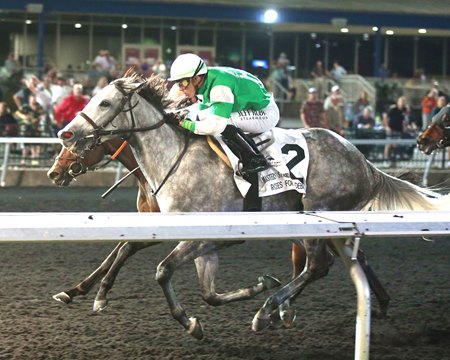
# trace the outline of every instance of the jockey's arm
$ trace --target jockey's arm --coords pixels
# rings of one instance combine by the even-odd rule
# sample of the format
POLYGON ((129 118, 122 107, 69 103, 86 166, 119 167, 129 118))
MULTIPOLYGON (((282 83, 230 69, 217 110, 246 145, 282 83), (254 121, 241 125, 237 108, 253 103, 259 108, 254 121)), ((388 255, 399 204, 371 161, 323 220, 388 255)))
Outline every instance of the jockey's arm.
POLYGON ((188 129, 196 134, 203 135, 218 135, 222 133, 227 125, 230 117, 233 105, 232 103, 224 102, 215 102, 210 107, 203 111, 199 112, 199 121, 184 120, 181 125, 184 128, 188 129))
POLYGON ((201 135, 217 135, 221 134, 224 130, 228 123, 228 119, 214 114, 209 114, 205 119, 198 121, 185 120, 181 123, 181 127, 182 127, 196 134, 201 135))

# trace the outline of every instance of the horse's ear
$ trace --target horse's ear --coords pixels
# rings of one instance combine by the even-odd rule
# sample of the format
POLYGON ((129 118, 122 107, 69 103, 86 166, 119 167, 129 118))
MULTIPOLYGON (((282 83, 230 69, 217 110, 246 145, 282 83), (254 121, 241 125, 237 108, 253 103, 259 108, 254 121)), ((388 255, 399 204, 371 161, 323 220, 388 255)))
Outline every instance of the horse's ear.
POLYGON ((136 67, 132 66, 131 67, 127 69, 123 77, 131 77, 136 74, 135 68, 136 67))
POLYGON ((131 92, 139 92, 145 85, 146 87, 146 83, 144 82, 136 82, 132 84, 131 85, 131 92))

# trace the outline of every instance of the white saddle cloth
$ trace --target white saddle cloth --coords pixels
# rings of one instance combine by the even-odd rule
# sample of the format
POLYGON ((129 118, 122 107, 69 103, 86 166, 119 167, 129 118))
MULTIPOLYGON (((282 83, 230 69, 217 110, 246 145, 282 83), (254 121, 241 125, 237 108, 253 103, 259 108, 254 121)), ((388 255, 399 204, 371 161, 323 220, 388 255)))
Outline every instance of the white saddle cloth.
MULTIPOLYGON (((259 196, 263 197, 281 193, 285 191, 294 190, 300 193, 306 193, 306 181, 309 162, 309 154, 306 141, 303 135, 299 130, 289 129, 274 128, 253 138, 256 144, 263 142, 259 147, 271 166, 266 170, 259 173, 258 188, 259 186, 259 196)), ((237 174, 238 170, 239 160, 218 135, 216 139, 220 143, 231 162, 235 173, 234 178, 237 186, 243 197, 245 197, 251 185, 250 183, 237 174)))

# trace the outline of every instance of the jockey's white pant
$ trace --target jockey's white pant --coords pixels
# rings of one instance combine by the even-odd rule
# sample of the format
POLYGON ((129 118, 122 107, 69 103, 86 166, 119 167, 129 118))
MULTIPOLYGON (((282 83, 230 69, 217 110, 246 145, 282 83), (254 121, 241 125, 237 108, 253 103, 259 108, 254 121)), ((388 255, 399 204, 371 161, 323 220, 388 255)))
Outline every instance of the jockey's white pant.
POLYGON ((241 129, 245 132, 252 133, 261 133, 271 129, 276 126, 279 121, 280 117, 279 109, 272 95, 270 101, 267 107, 261 110, 244 110, 237 112, 232 113, 230 118, 229 123, 241 129))

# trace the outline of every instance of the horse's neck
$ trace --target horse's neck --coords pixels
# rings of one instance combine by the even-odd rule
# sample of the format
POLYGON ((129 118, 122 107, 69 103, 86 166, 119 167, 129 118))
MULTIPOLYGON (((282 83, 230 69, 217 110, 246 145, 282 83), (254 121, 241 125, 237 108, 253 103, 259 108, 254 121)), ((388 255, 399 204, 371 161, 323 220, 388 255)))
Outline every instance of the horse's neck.
MULTIPOLYGON (((156 190, 160 185, 181 154, 184 148, 187 134, 180 132, 168 125, 164 124, 156 129, 147 131, 137 132, 133 134, 131 141, 132 148, 135 159, 143 172, 146 179, 152 188, 156 190)), ((137 129, 150 126, 149 118, 152 124, 162 120, 162 114, 145 101, 139 101, 140 105, 136 107, 134 115, 137 129)))

